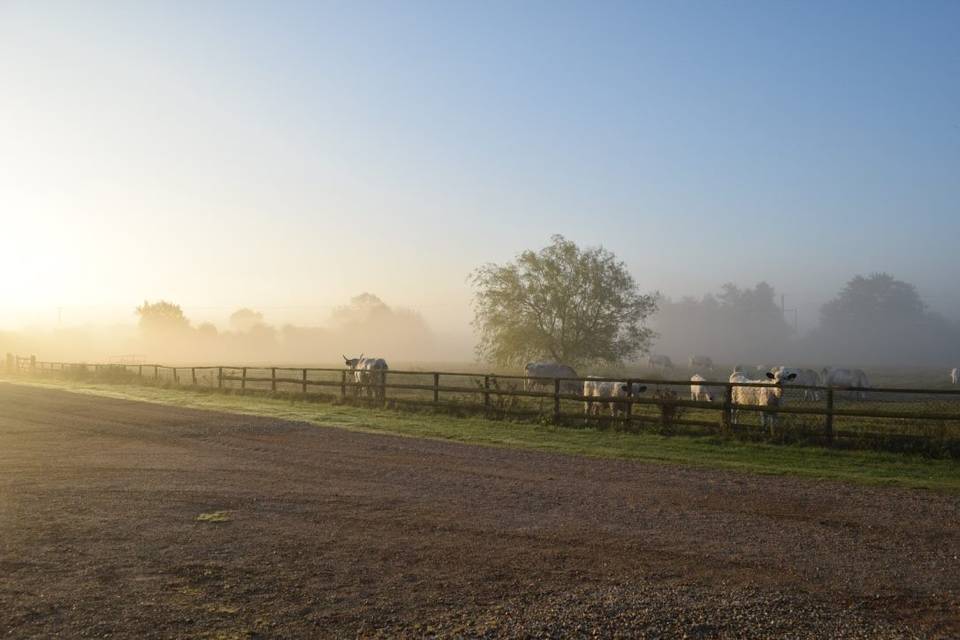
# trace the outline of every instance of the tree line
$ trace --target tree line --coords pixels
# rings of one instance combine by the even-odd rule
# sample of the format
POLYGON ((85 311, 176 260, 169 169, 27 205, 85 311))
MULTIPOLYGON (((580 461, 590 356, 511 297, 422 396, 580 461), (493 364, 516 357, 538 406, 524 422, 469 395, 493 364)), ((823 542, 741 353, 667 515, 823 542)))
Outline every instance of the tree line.
MULTIPOLYGON (((928 309, 915 286, 884 273, 856 275, 821 309, 818 327, 799 336, 778 305, 776 290, 764 281, 745 288, 729 283, 701 297, 668 298, 638 282, 615 254, 601 247, 582 247, 558 234, 543 249, 523 251, 512 262, 483 264, 471 274, 477 359, 501 367, 518 368, 533 360, 551 360, 586 369, 607 368, 644 360, 648 353, 662 353, 681 360, 690 355, 706 355, 718 362, 751 364, 916 365, 956 366, 960 361, 960 325, 928 309)), ((247 307, 234 310, 223 330, 208 322, 193 325, 180 306, 170 301, 145 302, 135 310, 139 321, 139 338, 122 347, 109 347, 166 359, 233 362, 268 360, 287 362, 328 362, 344 353, 388 356, 395 361, 438 361, 464 358, 464 345, 444 344, 416 311, 390 306, 375 294, 365 293, 334 309, 326 326, 271 325, 261 312, 247 307)))
POLYGON ((335 308, 327 325, 322 327, 287 324, 278 327, 268 323, 262 312, 249 308, 241 308, 233 311, 223 331, 207 321, 194 326, 179 305, 168 301, 145 302, 136 309, 143 348, 153 357, 163 356, 193 361, 244 362, 268 360, 287 362, 329 362, 344 353, 356 355, 363 351, 370 353, 393 353, 400 359, 414 360, 435 357, 442 346, 419 313, 407 309, 391 307, 374 294, 364 293, 352 298, 348 304, 335 308))
POLYGON ((503 365, 519 365, 531 360, 548 359, 576 366, 616 365, 639 359, 651 351, 682 357, 700 353, 722 362, 785 362, 876 365, 956 365, 960 360, 960 325, 928 309, 914 286, 885 273, 854 276, 820 311, 820 325, 804 335, 798 335, 777 304, 775 288, 763 281, 745 289, 728 282, 717 292, 698 298, 687 297, 674 301, 654 291, 643 292, 622 261, 604 248, 582 249, 562 236, 554 236, 550 245, 538 251, 525 251, 510 263, 483 265, 472 276, 479 358, 503 365))

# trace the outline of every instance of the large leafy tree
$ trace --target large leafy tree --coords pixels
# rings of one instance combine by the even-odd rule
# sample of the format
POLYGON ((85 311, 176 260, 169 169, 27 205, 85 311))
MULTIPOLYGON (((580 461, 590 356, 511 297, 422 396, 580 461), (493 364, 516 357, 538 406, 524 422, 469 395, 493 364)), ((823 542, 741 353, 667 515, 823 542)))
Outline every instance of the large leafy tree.
POLYGON ((859 329, 864 326, 875 326, 879 323, 892 323, 917 322, 923 319, 925 312, 925 307, 914 285, 897 279, 887 273, 875 273, 866 277, 858 275, 849 281, 837 297, 823 305, 821 309, 821 325, 828 330, 844 329, 848 328, 859 329))
POLYGON ((665 353, 683 356, 698 354, 709 355, 716 361, 730 362, 761 361, 785 358, 787 346, 793 332, 776 301, 777 296, 773 287, 765 282, 761 282, 752 287, 742 287, 729 283, 724 284, 718 293, 705 295, 701 299, 685 298, 675 301, 661 298, 656 315, 650 322, 659 333, 657 349, 665 353))
POLYGON ((189 321, 185 316, 180 306, 163 300, 154 303, 146 302, 136 308, 136 312, 139 317, 139 324, 141 331, 148 335, 159 335, 172 333, 189 329, 189 321))
POLYGON ((413 359, 423 359, 425 353, 433 352, 434 337, 429 327, 420 314, 412 310, 388 305, 376 295, 371 293, 363 293, 351 298, 349 304, 335 308, 332 313, 333 329, 338 349, 354 356, 364 353, 369 356, 395 357, 396 353, 405 353, 413 359))
POLYGON ((479 334, 478 355, 501 365, 518 365, 534 359, 546 358, 573 366, 593 362, 615 363, 646 353, 654 333, 645 326, 645 319, 656 310, 656 296, 642 294, 623 263, 611 252, 600 247, 583 249, 557 234, 550 245, 538 251, 525 251, 513 262, 501 265, 487 264, 474 271, 470 279, 474 287, 474 325, 479 334))
POLYGON ((229 324, 235 330, 241 332, 248 332, 259 325, 263 324, 264 318, 263 314, 250 308, 244 307, 232 313, 229 318, 229 324))
POLYGON ((844 362, 863 364, 897 365, 927 363, 950 367, 960 355, 960 327, 955 323, 928 309, 915 286, 885 273, 874 273, 867 276, 858 275, 849 280, 836 297, 822 306, 820 326, 809 336, 812 346, 821 352, 823 360, 831 363, 844 362))

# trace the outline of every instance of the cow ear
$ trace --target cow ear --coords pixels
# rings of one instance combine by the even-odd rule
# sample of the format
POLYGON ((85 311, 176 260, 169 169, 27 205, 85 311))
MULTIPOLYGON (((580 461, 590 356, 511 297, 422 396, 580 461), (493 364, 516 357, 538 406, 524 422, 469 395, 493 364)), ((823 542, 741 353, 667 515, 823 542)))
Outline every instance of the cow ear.
POLYGON ((771 372, 767 372, 766 375, 766 377, 770 379, 774 379, 775 377, 775 375, 771 372))

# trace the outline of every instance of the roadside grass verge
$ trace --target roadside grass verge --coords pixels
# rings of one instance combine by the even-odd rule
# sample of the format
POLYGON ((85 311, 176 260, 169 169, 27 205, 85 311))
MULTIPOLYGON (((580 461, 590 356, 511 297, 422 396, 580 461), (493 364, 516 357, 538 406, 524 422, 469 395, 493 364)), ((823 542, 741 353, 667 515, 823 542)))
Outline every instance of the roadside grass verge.
POLYGON ((474 416, 463 417, 392 409, 377 409, 320 402, 299 398, 279 398, 262 395, 243 395, 186 387, 171 388, 50 378, 36 379, 0 377, 2 381, 120 399, 234 413, 264 416, 350 430, 454 441, 482 445, 531 449, 556 453, 685 465, 763 474, 787 475, 881 485, 931 489, 960 493, 960 462, 949 459, 934 459, 904 454, 857 450, 833 450, 819 447, 754 443, 713 436, 667 436, 648 433, 629 433, 593 428, 576 429, 490 419, 474 416))

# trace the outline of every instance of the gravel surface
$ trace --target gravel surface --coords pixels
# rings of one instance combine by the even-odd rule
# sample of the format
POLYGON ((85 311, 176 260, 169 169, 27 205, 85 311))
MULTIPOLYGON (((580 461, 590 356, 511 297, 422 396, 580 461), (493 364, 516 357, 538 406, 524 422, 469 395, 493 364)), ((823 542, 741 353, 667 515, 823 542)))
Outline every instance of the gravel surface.
POLYGON ((0 637, 205 637, 216 638, 355 637, 960 638, 960 496, 576 457, 351 432, 255 417, 196 411, 0 383, 0 637))

